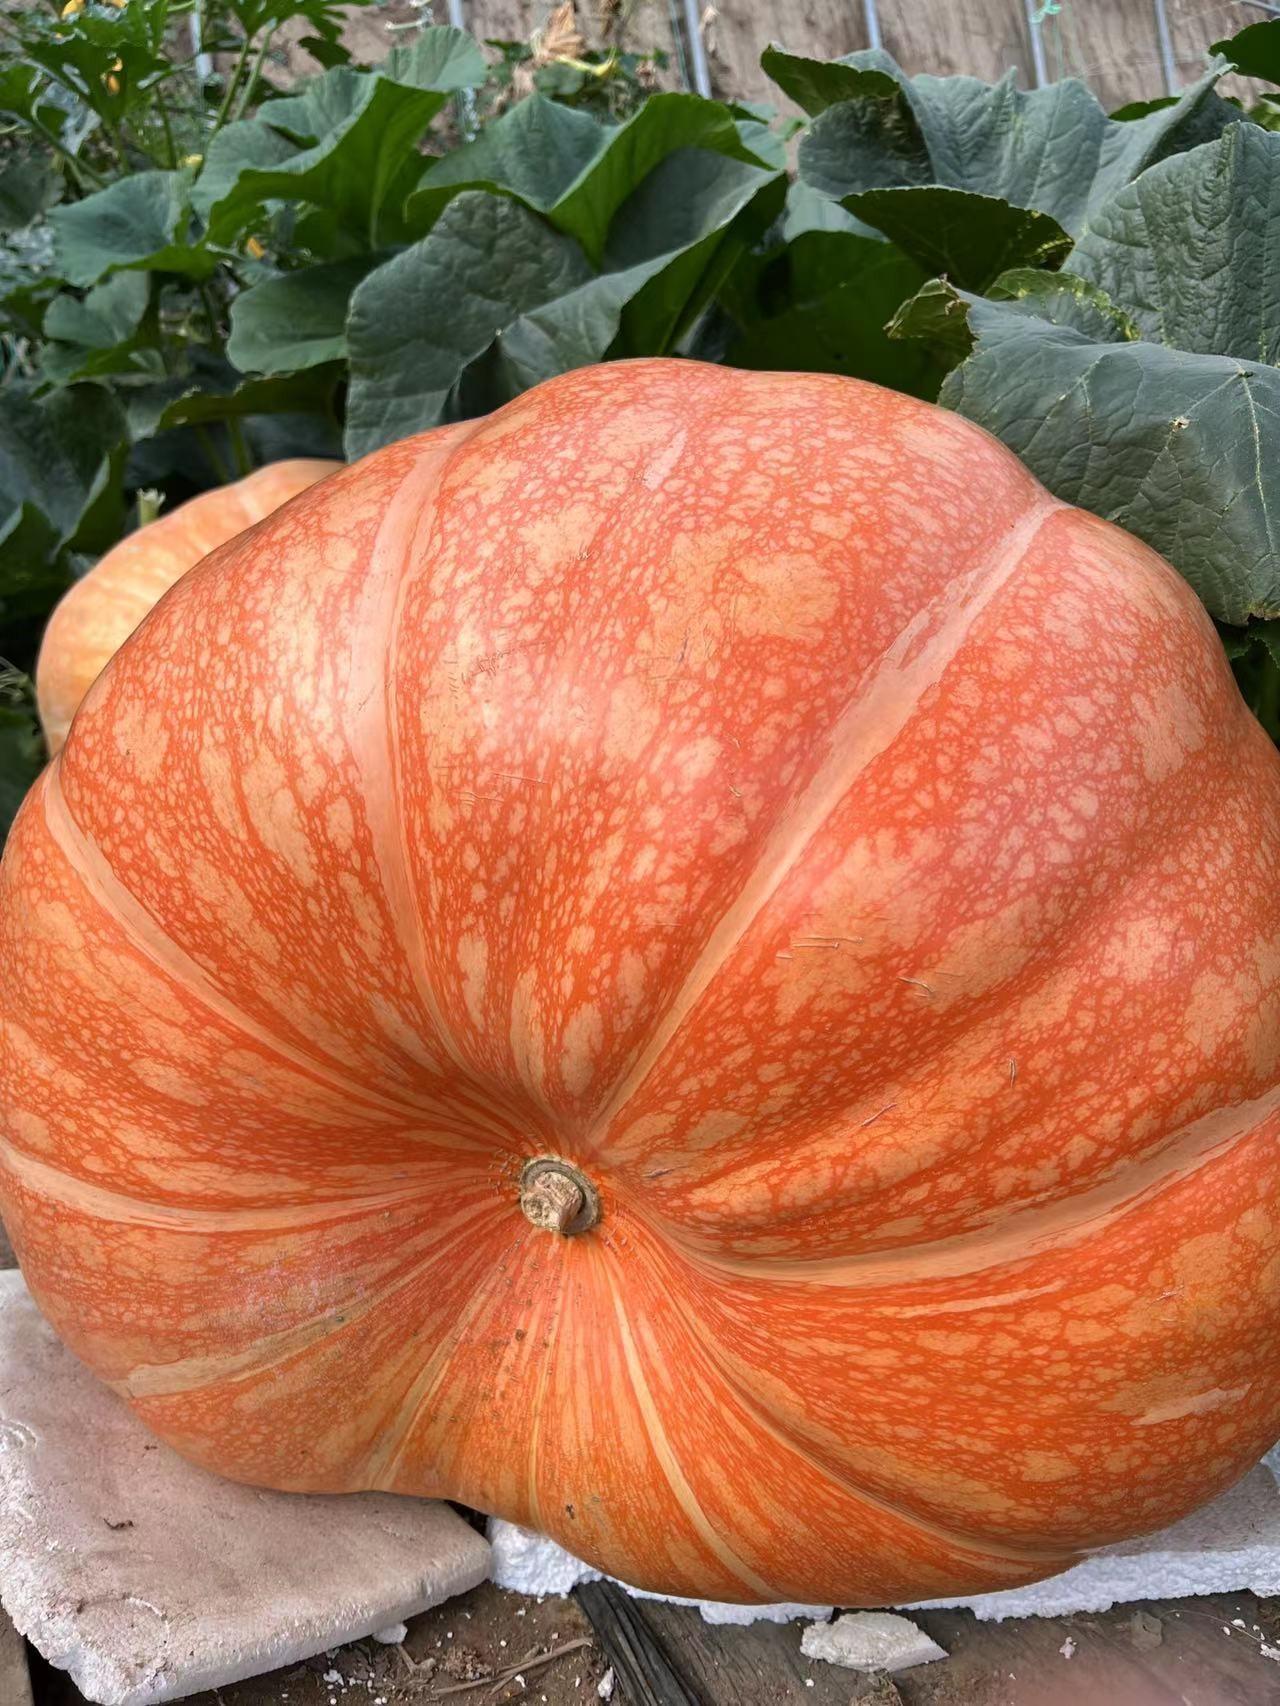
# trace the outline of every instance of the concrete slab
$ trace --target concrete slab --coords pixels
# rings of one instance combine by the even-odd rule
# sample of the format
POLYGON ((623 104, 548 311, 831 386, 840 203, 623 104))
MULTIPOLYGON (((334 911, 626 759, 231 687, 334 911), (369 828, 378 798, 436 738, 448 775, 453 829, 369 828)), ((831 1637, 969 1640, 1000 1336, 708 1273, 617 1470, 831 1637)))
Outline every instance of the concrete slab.
POLYGON ((273 1493, 232 1484, 186 1463, 147 1432, 126 1407, 58 1342, 15 1271, 0 1273, 0 1599, 16 1625, 52 1665, 67 1670, 83 1694, 104 1706, 150 1706, 276 1668, 394 1625, 484 1580, 489 1568, 488 1543, 445 1504, 386 1495, 310 1496, 273 1493))

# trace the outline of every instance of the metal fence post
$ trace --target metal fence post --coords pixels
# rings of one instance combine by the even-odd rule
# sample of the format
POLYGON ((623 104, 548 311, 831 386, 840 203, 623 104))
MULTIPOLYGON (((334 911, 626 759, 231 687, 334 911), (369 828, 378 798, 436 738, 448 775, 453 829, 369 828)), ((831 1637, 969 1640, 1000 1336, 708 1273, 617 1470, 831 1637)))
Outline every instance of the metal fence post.
POLYGON ((1166 95, 1172 96, 1176 94, 1180 85, 1165 0, 1153 0, 1154 17, 1166 95))
POLYGON ((864 23, 867 36, 867 44, 869 49, 880 49, 882 45, 882 37, 878 9, 877 0, 863 0, 864 23))
POLYGON ((712 93, 708 66, 702 34, 697 0, 684 0, 685 31, 688 41, 694 87, 697 93, 708 99, 712 93))
POLYGON ((1040 9, 1034 0, 1024 0, 1024 10, 1028 31, 1032 62, 1034 87, 1043 88, 1048 81, 1047 69, 1040 23, 1040 9))

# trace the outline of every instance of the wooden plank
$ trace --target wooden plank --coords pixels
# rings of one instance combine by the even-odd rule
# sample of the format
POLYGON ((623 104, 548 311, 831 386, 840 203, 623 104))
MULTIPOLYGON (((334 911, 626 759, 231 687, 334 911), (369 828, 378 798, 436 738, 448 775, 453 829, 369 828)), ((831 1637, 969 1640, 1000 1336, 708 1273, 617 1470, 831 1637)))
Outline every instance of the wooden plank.
POLYGON ((800 1651, 801 1621, 783 1625, 760 1622, 746 1626, 706 1624, 695 1608, 645 1601, 641 1602, 646 1620, 666 1649, 675 1654, 682 1669, 707 1706, 776 1706, 803 1701, 809 1706, 848 1706, 860 1678, 856 1672, 805 1658, 800 1651))
MULTIPOLYGON (((1229 37, 1253 22, 1261 21, 1267 14, 1234 0, 1166 0, 1175 59, 1179 73, 1184 81, 1192 81, 1204 67, 1206 53, 1212 43, 1229 37)), ((1231 78, 1219 85, 1222 93, 1239 99, 1248 107, 1256 103, 1263 86, 1242 78, 1231 78)))
POLYGON ((627 1706, 708 1706, 701 1696, 690 1688, 675 1668, 666 1647, 649 1625, 646 1603, 633 1599, 609 1580, 580 1585, 574 1592, 613 1668, 627 1706))
MULTIPOLYGON (((648 1601, 632 1602, 636 1616, 679 1667, 695 1698, 710 1706, 782 1706, 803 1701, 809 1706, 884 1706, 900 1701, 903 1706, 1078 1706, 1086 1700, 1134 1706, 1275 1706, 1280 1697, 1280 1667, 1262 1651, 1279 1640, 1280 1606, 1245 1594, 1119 1606, 1100 1614, 981 1623, 968 1611, 915 1612, 908 1614, 948 1652, 949 1659, 899 1673, 889 1682, 802 1657, 799 1644, 803 1625, 707 1626, 694 1609, 648 1601)), ((626 1706, 654 1706, 650 1695, 628 1693, 618 1672, 626 1706)))
POLYGON ((909 73, 928 72, 941 75, 963 73, 995 82, 1011 67, 1017 70, 1022 87, 1032 82, 1029 44, 1021 0, 952 0, 951 5, 920 4, 918 0, 880 0, 879 8, 884 46, 909 73))
POLYGON ((766 102, 788 112, 795 111, 763 73, 759 61, 764 48, 773 41, 795 52, 826 59, 835 58, 867 46, 862 7, 858 0, 798 0, 785 6, 764 5, 760 0, 699 0, 713 92, 723 97, 766 102))
POLYGON ((1050 81, 1072 76, 1085 80, 1109 112, 1131 101, 1159 98, 1166 93, 1155 15, 1150 0, 1063 0, 1057 13, 1045 17, 1040 29, 1050 81))

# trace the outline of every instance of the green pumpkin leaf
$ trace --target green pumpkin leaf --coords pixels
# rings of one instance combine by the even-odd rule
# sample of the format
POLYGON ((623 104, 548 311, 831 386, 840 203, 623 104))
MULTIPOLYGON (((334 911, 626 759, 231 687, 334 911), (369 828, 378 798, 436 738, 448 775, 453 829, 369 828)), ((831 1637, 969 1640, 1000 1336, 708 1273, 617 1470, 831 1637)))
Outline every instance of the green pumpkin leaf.
POLYGON ((0 169, 0 232, 9 233, 24 230, 61 197, 63 186, 61 176, 50 163, 35 157, 16 157, 0 169))
POLYGON ((698 149, 723 155, 760 170, 774 171, 742 141, 732 111, 725 105, 688 94, 672 93, 653 96, 623 125, 608 128, 574 113, 570 122, 546 111, 555 104, 542 100, 529 117, 518 116, 539 97, 518 104, 474 144, 445 157, 429 171, 407 203, 405 220, 412 229, 425 229, 460 185, 516 196, 528 207, 544 214, 555 228, 578 242, 592 264, 601 265, 609 232, 621 205, 665 158, 682 150, 698 149))
POLYGON ((762 54, 760 62, 766 74, 804 111, 814 117, 839 102, 861 98, 894 100, 898 96, 901 76, 895 63, 886 55, 870 50, 828 61, 791 53, 771 44, 762 54))
POLYGON ((200 243, 191 241, 191 174, 187 171, 146 171, 125 177, 82 199, 53 208, 48 215, 54 234, 56 256, 64 277, 74 285, 88 287, 119 268, 141 268, 199 279, 209 276, 217 263, 200 243))
MULTIPOLYGON (((55 392, 45 398, 9 394, 0 413, 0 520, 28 502, 47 519, 59 543, 71 540, 106 478, 110 458, 125 435, 121 410, 107 391, 88 385, 55 392)), ((0 580, 0 598, 5 589, 0 580)))
POLYGON ((293 372, 346 358, 346 319, 353 291, 382 258, 374 254, 343 261, 306 267, 265 280, 240 294, 232 304, 227 354, 233 365, 247 373, 277 374, 293 372))
POLYGON ((58 389, 41 398, 9 389, 0 416, 0 613, 7 622, 44 610, 67 580, 65 551, 73 547, 95 549, 120 526, 119 474, 126 429, 123 414, 110 393, 94 384, 58 389))
POLYGON ((926 397, 935 396, 942 372, 931 352, 890 342, 885 327, 901 301, 922 285, 922 270, 893 244, 854 232, 811 230, 769 255, 749 258, 721 298, 740 330, 727 347, 726 359, 733 366, 780 371, 818 371, 846 374, 926 397))
POLYGON ((605 147, 613 130, 592 116, 534 93, 511 107, 484 128, 474 140, 440 157, 430 167, 406 207, 406 224, 416 233, 424 233, 451 198, 462 188, 485 189, 514 196, 536 211, 548 212, 590 166, 605 147))
POLYGON ((1068 261, 1070 269, 1125 304, 1144 337, 1180 349, 1273 364, 1280 360, 1280 272, 1273 259, 1280 251, 1280 135, 1251 124, 1235 124, 1213 142, 1158 163, 1122 189, 1096 215, 1068 261))
POLYGON ((141 355, 145 342, 138 334, 150 299, 150 282, 145 272, 129 271, 116 273, 81 299, 63 292, 47 306, 42 329, 49 342, 44 351, 41 366, 43 376, 59 384, 114 373, 147 370, 141 355))
POLYGON ((876 228, 925 270, 944 273, 964 289, 982 290, 1000 273, 1015 267, 1052 267, 1060 264, 1071 248, 1071 238, 1054 218, 995 197, 939 186, 876 189, 845 197, 843 205, 856 216, 876 228))
POLYGON ((1212 88, 1226 66, 1219 61, 1172 105, 1127 123, 1110 119, 1086 86, 1072 78, 1030 92, 1017 89, 1013 72, 993 86, 968 77, 906 76, 884 52, 848 55, 836 77, 858 81, 858 92, 821 110, 799 148, 799 175, 824 194, 841 201, 865 192, 940 186, 1045 214, 1075 236, 1085 228, 1093 211, 1121 186, 1168 153, 1200 143, 1240 118, 1239 111, 1216 97, 1212 88), (866 74, 872 72, 878 93, 861 88, 866 74))
POLYGON ((315 79, 297 95, 267 102, 255 117, 228 125, 212 141, 192 199, 208 223, 212 239, 223 244, 262 219, 268 201, 301 201, 332 211, 347 228, 371 243, 401 235, 400 209, 425 165, 415 146, 452 91, 476 81, 483 63, 473 40, 461 32, 441 26, 426 31, 410 48, 395 50, 375 72, 339 65, 315 79))
POLYGON ((1231 37, 1213 44, 1209 52, 1224 58, 1242 75, 1273 83, 1280 83, 1280 18, 1273 18, 1250 24, 1231 37))
MULTIPOLYGON (((1049 273, 1034 269, 1012 269, 996 279, 987 292, 989 300, 1007 303, 1011 309, 1079 332, 1099 342, 1136 339, 1140 334, 1131 319, 1094 285, 1067 272, 1049 273)), ((973 298, 942 279, 933 279, 900 306, 889 325, 888 335, 895 340, 920 339, 930 343, 954 363, 970 353, 973 343, 968 320, 968 306, 973 298)))
POLYGON ((152 396, 136 398, 129 414, 135 437, 149 436, 183 426, 201 426, 264 415, 330 414, 341 370, 334 364, 293 374, 240 380, 222 391, 207 384, 182 388, 174 385, 156 387, 152 396))
POLYGON ((490 347, 497 335, 525 313, 571 291, 591 278, 591 269, 579 246, 514 199, 467 190, 451 201, 426 237, 372 271, 354 292, 348 323, 350 374, 346 418, 346 449, 350 459, 444 420, 451 395, 464 370, 490 347))
POLYGON ((1026 302, 964 301, 973 353, 945 379, 940 400, 1001 438, 1055 495, 1126 527, 1174 563, 1217 619, 1234 625, 1280 613, 1280 370, 1228 356, 1189 354, 1144 341, 1098 342, 1070 325, 1056 325, 1027 311, 1026 302))

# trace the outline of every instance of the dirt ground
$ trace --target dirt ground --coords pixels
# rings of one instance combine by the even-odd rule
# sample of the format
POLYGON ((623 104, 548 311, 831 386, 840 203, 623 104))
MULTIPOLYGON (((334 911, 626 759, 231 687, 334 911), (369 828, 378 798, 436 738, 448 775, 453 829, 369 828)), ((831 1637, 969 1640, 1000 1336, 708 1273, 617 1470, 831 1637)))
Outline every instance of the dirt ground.
MULTIPOLYGON (((867 1677, 802 1657, 799 1625, 712 1628, 687 1608, 635 1601, 693 1706, 774 1706, 801 1701, 816 1706, 1280 1706, 1280 1661, 1266 1657, 1264 1645, 1280 1653, 1280 1602, 1242 1594, 1120 1607, 1099 1615, 982 1624, 965 1612, 921 1612, 915 1618, 950 1654, 946 1661, 886 1677, 867 1677)), ((599 1638, 575 1598, 536 1601, 485 1585, 414 1620, 401 1650, 371 1641, 354 1643, 284 1670, 192 1697, 191 1706, 464 1706, 497 1706, 517 1700, 532 1706, 597 1706, 599 1685, 610 1665, 599 1638)), ((37 1662, 33 1666, 35 1706, 80 1706, 81 1698, 66 1678, 37 1662)), ((642 1698, 615 1680, 612 1706, 651 1706, 656 1696, 642 1698)))

